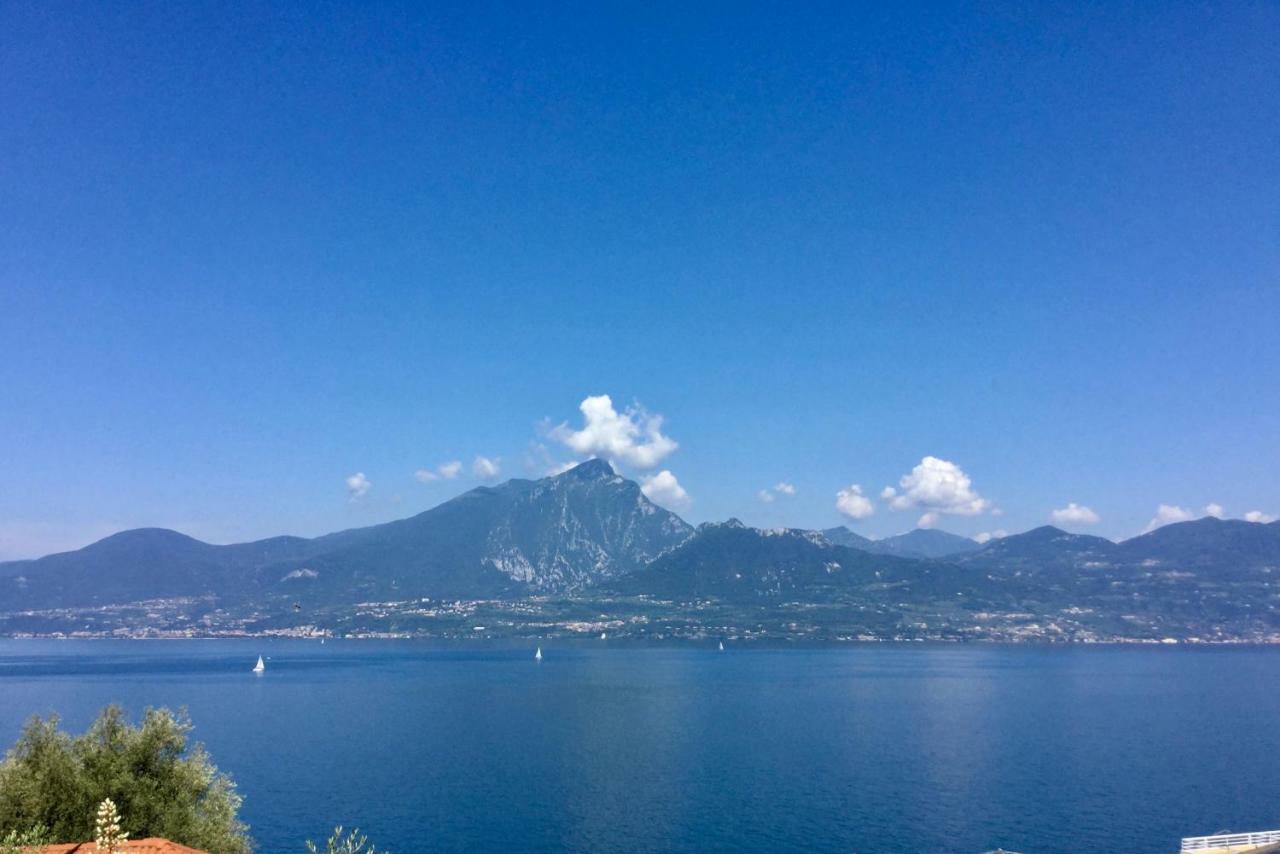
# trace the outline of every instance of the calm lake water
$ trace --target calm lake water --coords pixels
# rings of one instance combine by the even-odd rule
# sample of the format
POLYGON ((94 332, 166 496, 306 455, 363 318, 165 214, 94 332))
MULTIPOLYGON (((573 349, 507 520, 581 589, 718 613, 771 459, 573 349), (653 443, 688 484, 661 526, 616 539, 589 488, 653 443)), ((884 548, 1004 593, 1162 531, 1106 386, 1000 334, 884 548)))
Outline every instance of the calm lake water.
POLYGON ((830 649, 715 649, 544 645, 545 661, 534 663, 531 648, 479 648, 371 641, 278 641, 98 642, 0 641, 0 741, 12 743, 28 715, 56 710, 78 732, 106 702, 123 703, 134 717, 147 705, 186 706, 216 763, 237 780, 253 835, 263 852, 293 852, 334 824, 356 825, 397 854, 424 851, 685 851, 980 852, 999 846, 1029 854, 1084 851, 1175 852, 1180 835, 1280 827, 1280 650, 883 646, 830 649), (248 672, 260 651, 269 658, 265 675, 248 672))

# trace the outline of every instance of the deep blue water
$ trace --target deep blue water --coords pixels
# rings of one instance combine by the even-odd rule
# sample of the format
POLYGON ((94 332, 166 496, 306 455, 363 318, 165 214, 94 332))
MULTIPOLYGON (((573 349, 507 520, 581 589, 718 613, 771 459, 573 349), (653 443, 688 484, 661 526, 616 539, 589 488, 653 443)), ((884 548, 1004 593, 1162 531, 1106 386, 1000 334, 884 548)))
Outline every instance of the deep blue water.
POLYGON ((0 742, 11 743, 30 714, 59 711, 68 727, 80 732, 104 703, 120 702, 135 716, 147 705, 186 706, 215 762, 234 777, 245 800, 242 814, 264 852, 295 852, 334 824, 357 825, 398 854, 422 851, 685 851, 980 852, 999 846, 1031 854, 1086 851, 1173 852, 1181 835, 1280 827, 1280 650, 893 646, 785 650, 545 646, 546 660, 534 663, 531 648, 441 647, 409 642, 315 641, 64 642, 0 640, 0 742), (260 651, 270 659, 260 678, 248 671, 260 651))

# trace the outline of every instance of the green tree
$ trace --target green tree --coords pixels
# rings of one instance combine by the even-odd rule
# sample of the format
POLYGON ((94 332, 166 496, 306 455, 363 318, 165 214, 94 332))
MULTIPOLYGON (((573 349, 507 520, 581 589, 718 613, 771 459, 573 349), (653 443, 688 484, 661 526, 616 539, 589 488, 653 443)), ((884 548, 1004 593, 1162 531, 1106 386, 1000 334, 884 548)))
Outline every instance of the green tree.
POLYGON ((57 716, 33 717, 0 765, 0 838, 36 827, 47 828, 48 837, 55 841, 84 841, 94 838, 98 807, 109 798, 119 811, 121 832, 131 838, 162 837, 215 854, 245 854, 252 850, 246 827, 237 817, 241 801, 230 778, 216 769, 201 745, 190 742, 191 724, 184 711, 175 714, 166 709, 147 709, 140 726, 131 726, 119 706, 107 706, 84 735, 72 736, 59 730, 57 716))

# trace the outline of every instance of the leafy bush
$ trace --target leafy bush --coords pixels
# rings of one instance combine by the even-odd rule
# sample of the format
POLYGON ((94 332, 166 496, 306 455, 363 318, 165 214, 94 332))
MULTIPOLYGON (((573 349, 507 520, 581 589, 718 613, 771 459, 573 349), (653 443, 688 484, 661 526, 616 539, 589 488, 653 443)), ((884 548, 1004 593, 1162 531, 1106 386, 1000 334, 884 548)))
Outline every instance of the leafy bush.
MULTIPOLYGON (((337 826, 326 843, 324 854, 377 854, 376 848, 371 845, 366 848, 368 842, 367 837, 361 835, 358 829, 354 830, 344 838, 342 826, 337 826)), ((321 854, 314 842, 308 840, 306 844, 310 854, 321 854)), ((382 854, 390 854, 385 850, 382 854)))
POLYGON ((48 844, 48 837, 43 827, 37 827, 23 832, 11 830, 0 837, 0 854, 23 854, 26 848, 48 844))
POLYGON ((94 838, 98 807, 109 798, 119 810, 121 833, 129 838, 162 837, 215 854, 247 854, 252 850, 246 827, 237 816, 241 801, 230 778, 216 769, 201 745, 189 742, 192 726, 184 712, 175 714, 166 709, 147 709, 140 726, 131 726, 118 706, 107 706, 84 735, 74 737, 59 730, 57 716, 33 717, 0 765, 0 840, 42 826, 52 841, 84 841, 94 838))

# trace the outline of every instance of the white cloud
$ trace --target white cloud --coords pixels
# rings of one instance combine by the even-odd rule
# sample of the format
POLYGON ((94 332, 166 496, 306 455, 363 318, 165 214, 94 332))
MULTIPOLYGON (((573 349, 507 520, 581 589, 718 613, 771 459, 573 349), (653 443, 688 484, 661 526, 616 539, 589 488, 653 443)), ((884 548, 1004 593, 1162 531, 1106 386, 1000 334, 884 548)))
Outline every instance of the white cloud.
POLYGON ((1070 502, 1066 507, 1053 510, 1050 515, 1051 521, 1059 525, 1072 525, 1076 526, 1097 524, 1101 521, 1099 515, 1089 507, 1070 502))
MULTIPOLYGON (((1144 533, 1151 531, 1168 524, 1188 521, 1204 517, 1225 518, 1225 510, 1223 506, 1215 502, 1210 502, 1203 507, 1199 516, 1192 511, 1177 505, 1160 504, 1155 515, 1144 529, 1144 533)), ((1247 520, 1249 514, 1245 514, 1247 520)))
POLYGON ((463 466, 461 462, 455 460, 438 465, 435 469, 420 469, 415 472, 415 478, 422 483, 432 482, 441 479, 454 479, 461 473, 463 466))
POLYGON ((874 504, 864 495, 860 484, 853 484, 837 492, 836 509, 845 516, 854 520, 861 520, 874 514, 874 504))
POLYGON ((1195 514, 1191 511, 1176 505, 1159 504, 1156 513, 1143 531, 1149 532, 1164 525, 1180 522, 1189 521, 1195 518, 1195 514))
POLYGON ((1249 522, 1267 524, 1276 521, 1278 517, 1258 510, 1248 511, 1244 516, 1244 519, 1249 522))
POLYGON ((545 472, 545 476, 556 476, 572 469, 580 464, 576 461, 562 462, 564 463, 552 464, 545 472))
POLYGON ((998 529, 990 532, 982 532, 972 537, 978 544, 984 544, 992 540, 1004 538, 1009 535, 1005 529, 998 529))
POLYGON ((488 458, 484 456, 477 456, 474 461, 472 467, 473 474, 478 478, 485 480, 496 478, 500 472, 500 458, 488 458))
POLYGON ((783 481, 778 483, 771 489, 762 489, 758 491, 757 496, 759 500, 765 503, 771 503, 779 496, 785 496, 790 497, 795 495, 797 491, 795 486, 788 482, 783 481))
POLYGON ((609 395, 588 396, 579 406, 585 420, 583 429, 574 432, 565 422, 551 430, 549 435, 581 456, 597 456, 613 462, 622 462, 639 469, 651 469, 678 448, 678 443, 661 432, 663 416, 649 413, 639 406, 634 406, 620 413, 615 410, 609 395))
POLYGON ((669 509, 676 509, 688 506, 691 502, 690 496, 670 471, 665 469, 655 474, 641 479, 641 489, 644 495, 652 501, 669 509))
POLYGON ((358 472, 349 476, 345 479, 345 483, 348 493, 350 501, 354 501, 359 499, 366 495, 372 487, 372 483, 368 479, 363 472, 358 472))
POLYGON ((918 465, 900 479, 898 488, 885 487, 880 494, 893 510, 922 509, 926 511, 917 523, 920 528, 932 527, 943 514, 969 516, 978 515, 991 509, 991 501, 980 496, 973 488, 970 477, 956 464, 933 456, 925 456, 918 465))

